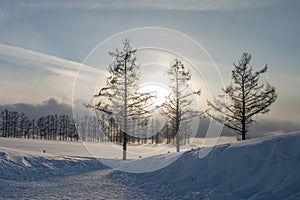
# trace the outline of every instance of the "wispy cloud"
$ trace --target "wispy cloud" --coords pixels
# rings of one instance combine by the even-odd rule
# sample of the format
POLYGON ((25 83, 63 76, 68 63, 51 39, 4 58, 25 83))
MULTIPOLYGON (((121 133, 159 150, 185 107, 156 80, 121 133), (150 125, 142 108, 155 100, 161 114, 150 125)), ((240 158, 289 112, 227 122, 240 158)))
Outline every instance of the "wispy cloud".
POLYGON ((172 10, 195 11, 200 11, 221 10, 225 11, 245 9, 249 9, 263 6, 276 1, 264 0, 254 0, 250 1, 244 0, 226 0, 228 1, 220 0, 150 0, 152 1, 144 0, 98 0, 100 1, 90 0, 84 1, 78 0, 68 1, 65 3, 59 0, 54 0, 50 1, 14 1, 15 3, 13 5, 20 8, 23 7, 35 9, 56 9, 60 8, 71 9, 93 9, 91 10, 100 9, 141 9, 164 10, 172 10))
POLYGON ((84 65, 81 63, 72 61, 38 52, 18 47, 5 44, 0 44, 0 60, 17 65, 21 66, 26 65, 27 67, 34 68, 37 70, 41 70, 49 72, 60 75, 66 77, 75 78, 77 72, 80 67, 84 66, 83 68, 85 72, 94 73, 100 73, 101 71, 95 67, 84 65))
POLYGON ((22 102, 36 102, 55 96, 59 97, 70 104, 72 99, 74 84, 80 83, 84 92, 95 84, 93 81, 102 73, 102 70, 94 67, 77 62, 72 61, 23 48, 0 43, 0 62, 1 74, 0 85, 1 89, 0 98, 0 102, 7 104, 22 102), (78 78, 77 73, 80 68, 80 75, 78 78))

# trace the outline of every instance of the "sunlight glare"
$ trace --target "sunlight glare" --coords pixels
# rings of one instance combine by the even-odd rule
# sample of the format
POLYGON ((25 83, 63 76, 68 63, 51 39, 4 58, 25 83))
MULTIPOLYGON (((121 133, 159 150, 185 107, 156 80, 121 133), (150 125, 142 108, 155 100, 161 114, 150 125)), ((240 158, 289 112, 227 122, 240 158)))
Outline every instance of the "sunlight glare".
POLYGON ((158 106, 162 105, 165 101, 165 97, 169 95, 170 93, 170 89, 166 86, 159 83, 151 82, 142 85, 139 90, 141 92, 156 92, 157 98, 156 97, 153 101, 153 106, 158 106))

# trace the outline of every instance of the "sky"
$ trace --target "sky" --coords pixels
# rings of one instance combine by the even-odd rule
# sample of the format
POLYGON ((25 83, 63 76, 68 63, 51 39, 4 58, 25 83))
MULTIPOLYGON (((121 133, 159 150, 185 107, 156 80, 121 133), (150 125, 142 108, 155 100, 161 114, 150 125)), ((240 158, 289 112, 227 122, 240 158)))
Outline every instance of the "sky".
MULTIPOLYGON (((50 99, 55 99, 56 105, 70 105, 73 99, 74 85, 78 71, 88 56, 95 47, 115 34, 132 29, 146 27, 158 27, 174 30, 187 35, 200 44, 208 52, 220 71, 222 81, 227 86, 230 82, 230 73, 234 63, 239 59, 243 52, 249 52, 252 56, 251 66, 258 70, 268 63, 269 70, 261 79, 276 87, 279 96, 268 114, 257 118, 265 123, 253 128, 270 132, 299 130, 300 96, 299 88, 300 82, 299 76, 300 68, 298 60, 300 49, 300 28, 299 24, 300 16, 300 1, 258 0, 249 1, 237 0, 230 0, 226 1, 218 0, 209 1, 187 0, 159 0, 143 1, 139 0, 61 1, 11 1, 0 1, 0 104, 9 106, 20 103, 37 108, 43 107, 50 99)), ((88 87, 88 80, 95 78, 95 74, 102 72, 96 66, 86 65, 83 69, 81 80, 86 83, 85 87, 88 87)), ((205 71, 211 69, 203 69, 203 76, 210 84, 220 77, 205 75, 205 71)), ((143 39, 138 36, 133 41, 143 39)), ((112 50, 119 47, 111 46, 112 50)), ((221 89, 222 85, 214 86, 221 89)), ((177 46, 175 42, 169 45, 177 46)), ((182 47, 179 41, 178 48, 182 47)))

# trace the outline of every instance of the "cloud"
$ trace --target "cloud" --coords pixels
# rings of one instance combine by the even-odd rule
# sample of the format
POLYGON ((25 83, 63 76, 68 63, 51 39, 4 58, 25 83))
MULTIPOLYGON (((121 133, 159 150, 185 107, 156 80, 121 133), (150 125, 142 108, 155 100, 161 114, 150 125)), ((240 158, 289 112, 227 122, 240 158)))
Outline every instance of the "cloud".
POLYGON ((192 11, 203 11, 220 10, 225 11, 246 9, 250 9, 263 6, 271 2, 273 3, 277 1, 263 0, 255 0, 251 1, 239 0, 229 0, 225 1, 221 0, 163 0, 153 0, 149 1, 145 0, 102 0, 98 1, 92 0, 83 1, 79 0, 69 1, 66 3, 57 0, 49 1, 32 1, 34 0, 25 2, 15 1, 19 4, 13 4, 14 6, 33 9, 86 9, 90 10, 107 9, 140 9, 163 10, 169 10, 192 11))
POLYGON ((44 101, 40 104, 20 103, 16 104, 12 104, 0 105, 0 109, 1 111, 5 109, 12 111, 16 111, 24 113, 30 118, 34 118, 37 119, 42 116, 45 116, 51 114, 66 114, 70 116, 72 115, 72 109, 70 105, 60 102, 54 97, 44 101))
POLYGON ((71 102, 72 98, 74 83, 79 82, 83 84, 86 89, 95 84, 90 81, 96 79, 90 77, 97 77, 102 74, 102 70, 95 67, 53 56, 27 49, 10 45, 0 43, 0 67, 1 71, 0 78, 0 87, 2 92, 0 94, 0 102, 7 104, 23 102, 37 103, 44 99, 48 98, 52 96, 57 96, 64 99, 64 101, 71 102), (80 76, 77 76, 77 73, 80 68, 80 76))
POLYGON ((0 60, 5 62, 12 63, 16 65, 23 66, 25 65, 29 67, 37 70, 41 70, 67 77, 75 78, 77 72, 79 68, 83 66, 84 72, 95 73, 99 73, 102 71, 92 66, 83 65, 84 64, 49 55, 39 52, 10 45, 4 44, 0 44, 0 60))
MULTIPOLYGON (((250 138, 254 138, 272 135, 276 134, 292 132, 300 130, 300 125, 297 123, 288 120, 268 119, 262 119, 257 121, 258 122, 251 127, 250 128, 248 134, 250 138)), ((200 120, 198 132, 196 137, 202 138, 206 136, 207 131, 210 121, 208 118, 204 118, 200 120)), ((221 136, 226 137, 235 137, 236 133, 230 129, 224 127, 221 136)))
POLYGON ((297 123, 286 120, 267 120, 265 119, 260 122, 259 120, 257 124, 254 124, 249 133, 251 137, 258 137, 276 134, 282 133, 286 133, 290 132, 299 131, 300 129, 300 125, 297 123))

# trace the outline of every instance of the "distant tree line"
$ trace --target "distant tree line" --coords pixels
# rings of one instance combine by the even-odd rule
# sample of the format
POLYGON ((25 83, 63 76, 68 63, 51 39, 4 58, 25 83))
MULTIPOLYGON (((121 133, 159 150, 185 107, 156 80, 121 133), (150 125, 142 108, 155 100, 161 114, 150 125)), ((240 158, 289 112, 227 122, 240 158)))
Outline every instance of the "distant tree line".
POLYGON ((3 137, 24 138, 54 140, 61 140, 76 141, 79 139, 77 131, 75 125, 75 120, 68 116, 64 114, 58 115, 57 114, 53 115, 49 115, 41 117, 38 119, 31 119, 23 113, 15 111, 10 111, 6 109, 0 112, 0 136, 3 137))
MULTIPOLYGON (((123 144, 124 134, 120 126, 116 123, 114 118, 108 115, 102 114, 101 116, 95 117, 85 116, 81 118, 77 117, 75 121, 78 133, 80 140, 90 142, 111 142, 119 144, 123 144)), ((128 123, 128 130, 130 130, 131 135, 127 134, 127 143, 146 144, 156 144, 165 143, 167 144, 176 142, 173 139, 174 137, 172 128, 167 123, 161 128, 161 123, 158 119, 153 119, 151 123, 147 126, 141 126, 137 128, 134 123, 128 123)), ((187 127, 183 130, 181 144, 189 144, 190 139, 192 131, 187 127)))
MULTIPOLYGON (((87 116, 73 118, 66 114, 53 114, 41 117, 37 119, 30 119, 26 114, 16 111, 11 111, 6 109, 0 112, 0 137, 2 137, 36 139, 52 140, 75 141, 79 140, 89 142, 107 142, 122 143, 123 134, 119 127, 113 122, 113 118, 104 119, 108 116, 103 114, 100 118, 87 116), (104 124, 104 122, 110 122, 110 124, 104 124)), ((147 127, 143 127, 136 131, 143 134, 143 137, 136 137, 133 135, 128 135, 128 143, 147 144, 171 143, 173 140, 172 130, 167 124, 159 130, 160 122, 159 120, 153 120, 152 124, 147 127)), ((188 144, 190 136, 186 130, 181 144, 188 144)), ((132 125, 131 130, 135 129, 132 125)))

